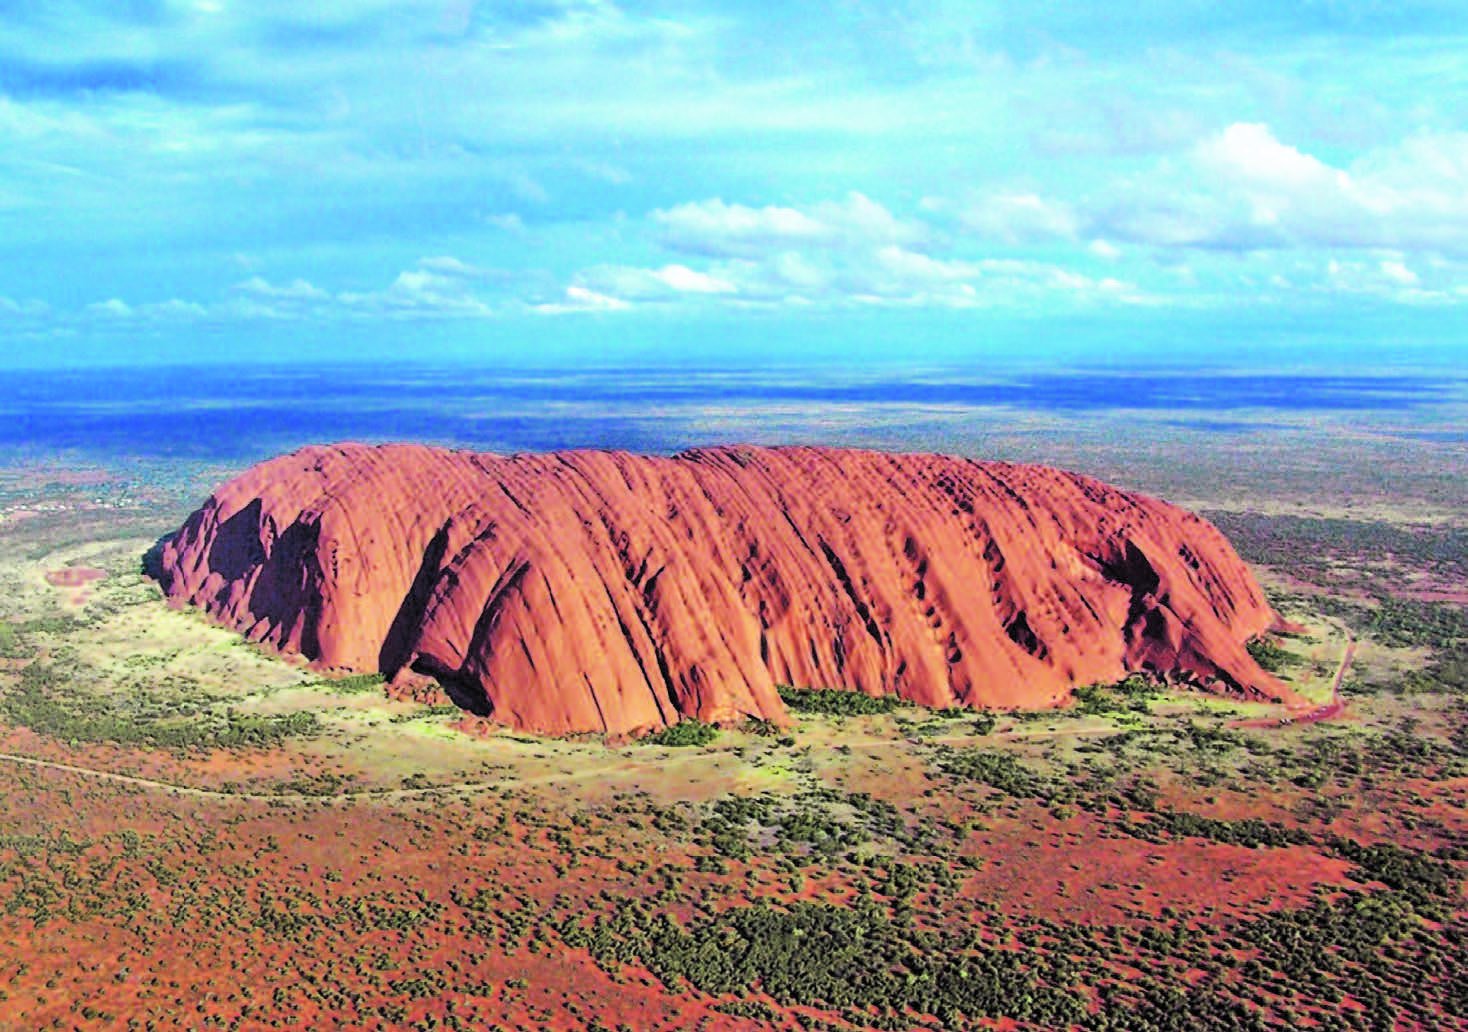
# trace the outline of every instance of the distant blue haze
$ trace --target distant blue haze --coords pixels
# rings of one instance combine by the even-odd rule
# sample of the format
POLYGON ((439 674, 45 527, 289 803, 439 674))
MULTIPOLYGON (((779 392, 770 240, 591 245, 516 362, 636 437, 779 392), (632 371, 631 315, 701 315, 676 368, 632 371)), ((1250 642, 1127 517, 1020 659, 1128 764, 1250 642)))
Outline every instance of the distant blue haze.
POLYGON ((195 460, 235 467, 310 443, 410 440, 499 452, 595 447, 662 453, 716 443, 803 443, 946 450, 1019 459, 1012 441, 1034 433, 1050 437, 1195 435, 1199 446, 1217 450, 1219 436, 1341 430, 1451 445, 1463 442, 1468 410, 1468 376, 1168 373, 1146 377, 1106 371, 997 373, 970 367, 835 372, 827 367, 712 371, 588 369, 576 372, 509 372, 451 366, 370 366, 361 363, 313 370, 279 367, 248 372, 208 366, 36 373, 15 379, 0 408, 0 460, 73 456, 118 469, 127 457, 195 460))

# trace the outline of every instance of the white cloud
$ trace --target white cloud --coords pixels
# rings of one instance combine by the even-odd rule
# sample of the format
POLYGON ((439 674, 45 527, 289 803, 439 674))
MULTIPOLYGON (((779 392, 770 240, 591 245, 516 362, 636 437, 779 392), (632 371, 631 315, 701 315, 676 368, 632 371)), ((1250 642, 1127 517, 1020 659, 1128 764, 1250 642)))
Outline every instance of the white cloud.
POLYGON ((105 301, 92 303, 87 306, 87 311, 95 315, 118 319, 125 319, 133 317, 134 311, 128 304, 117 298, 112 298, 105 301))
POLYGON ((982 275, 982 266, 978 263, 964 261, 937 259, 923 253, 889 245, 875 253, 879 266, 901 282, 934 284, 972 278, 982 275))
POLYGON ((1468 254, 1468 134, 1440 134, 1412 137, 1395 147, 1367 153, 1348 166, 1337 167, 1279 140, 1265 124, 1236 123, 1196 145, 1177 174, 1161 169, 1140 177, 1096 214, 1096 222, 1111 235, 1161 247, 1203 247, 1245 251, 1288 248, 1351 249, 1468 254))
POLYGON ((487 223, 503 231, 515 234, 520 234, 524 232, 526 227, 521 217, 515 213, 502 213, 500 214, 492 214, 485 217, 487 223))
POLYGON ((432 272, 449 276, 464 278, 475 278, 487 275, 488 271, 472 265, 452 256, 431 256, 420 259, 417 264, 418 268, 432 272))
POLYGON ((1073 299, 1113 299, 1139 302, 1143 298, 1133 285, 1113 277, 1095 278, 1078 273, 1056 264, 1031 260, 987 258, 976 260, 939 259, 923 253, 893 247, 883 249, 876 255, 880 270, 889 277, 875 281, 871 290, 890 296, 916 295, 941 303, 972 304, 982 299, 985 303, 997 305, 1032 300, 1038 295, 1050 294, 1073 299))
POLYGON ((209 313, 206 307, 195 302, 178 299, 171 299, 163 302, 142 305, 138 310, 144 318, 172 321, 190 321, 207 318, 209 313))
POLYGON ((51 137, 72 138, 95 143, 106 138, 105 125, 81 111, 64 109, 52 104, 23 103, 6 96, 0 96, 0 134, 12 142, 32 142, 51 137))
POLYGON ((922 226, 898 219, 888 209, 859 192, 852 192, 842 201, 824 201, 805 209, 781 206, 750 207, 717 199, 688 203, 652 213, 652 220, 661 227, 664 242, 676 249, 703 255, 748 257, 796 247, 838 248, 908 242, 922 238, 922 226))
POLYGON ((1460 270, 1456 278, 1450 270, 1436 282, 1425 285, 1421 276, 1398 259, 1389 258, 1376 261, 1332 258, 1325 263, 1323 276, 1316 277, 1310 289, 1316 293, 1356 295, 1403 304, 1422 305, 1461 304, 1468 300, 1468 285, 1464 285, 1460 270))
POLYGON ((1386 279, 1403 286, 1417 286, 1420 281, 1418 275, 1409 268, 1401 260, 1389 259, 1380 262, 1378 269, 1386 279))
POLYGON ((793 208, 770 206, 758 209, 714 199, 709 201, 682 204, 671 209, 653 212, 653 219, 664 227, 666 241, 675 247, 701 253, 734 254, 762 250, 776 243, 813 242, 823 236, 824 228, 815 219, 793 208))
POLYGON ((235 286, 238 291, 253 296, 275 300, 304 301, 316 301, 328 298, 327 292, 302 279, 298 278, 285 285, 275 285, 257 275, 235 286))
POLYGON ((738 289, 730 281, 710 274, 698 272, 680 264, 671 264, 652 272, 653 277, 673 290, 682 293, 714 294, 733 293, 738 289))
POLYGON ((1066 304, 1109 302, 1136 303, 1155 300, 1121 278, 1092 278, 1051 263, 1005 258, 968 258, 939 255, 914 247, 891 244, 870 248, 833 250, 817 246, 804 251, 785 250, 755 259, 720 260, 702 270, 679 264, 654 269, 598 265, 575 276, 570 289, 581 290, 581 296, 541 306, 542 311, 609 310, 611 301, 621 302, 622 311, 641 303, 831 306, 870 305, 946 308, 1029 306, 1049 300, 1066 304))
POLYGON ((531 310, 545 314, 559 314, 581 312, 612 311, 625 311, 632 307, 629 303, 621 299, 600 293, 578 285, 571 285, 566 288, 562 301, 533 305, 531 310))
POLYGON ((500 172, 496 177, 501 180, 515 197, 522 201, 534 204, 546 204, 550 199, 550 192, 534 177, 523 170, 511 169, 500 172))
POLYGON ((38 317, 46 315, 50 310, 49 305, 36 299, 18 300, 5 296, 0 296, 0 316, 13 317, 38 317))
POLYGON ((485 282, 494 279, 497 274, 448 255, 423 257, 411 268, 400 271, 384 289, 331 292, 301 278, 277 285, 257 275, 235 286, 233 299, 220 307, 222 311, 243 318, 275 319, 442 318, 486 317, 494 314, 494 308, 486 292, 485 282))
MULTIPOLYGON (((599 295, 631 301, 694 301, 694 295, 723 295, 738 304, 875 304, 952 306, 1031 304, 1042 291, 1058 292, 1068 300, 1108 298, 1130 300, 1141 296, 1135 287, 1117 278, 1095 279, 1070 272, 1058 265, 988 257, 938 254, 927 243, 937 235, 929 224, 900 217, 864 194, 852 193, 844 199, 800 208, 771 205, 756 208, 713 200, 683 204, 654 212, 651 218, 665 246, 715 259, 708 266, 674 264, 655 269, 603 265, 583 271, 572 282, 599 295)), ((1003 236, 1075 235, 1081 220, 1067 205, 1044 201, 1034 194, 998 193, 985 210, 1002 221, 1003 236)), ((970 206, 962 216, 973 226, 979 225, 978 207, 970 206)), ((1102 254, 1121 255, 1112 245, 1098 242, 1102 254)), ((929 198, 927 210, 938 210, 940 203, 929 198)))
POLYGON ((1205 167, 1213 167, 1232 179, 1263 189, 1293 193, 1303 190, 1344 190, 1350 187, 1350 177, 1345 173, 1277 140, 1265 124, 1236 123, 1199 145, 1196 156, 1205 167))
POLYGON ((0 317, 48 317, 58 328, 88 324, 105 327, 118 325, 143 326, 214 320, 328 321, 332 320, 489 318, 497 314, 499 272, 470 264, 451 255, 427 256, 395 276, 383 289, 333 292, 299 277, 280 284, 255 275, 234 285, 225 297, 210 303, 175 298, 159 302, 131 303, 115 297, 86 305, 79 311, 54 313, 39 301, 19 302, 0 296, 0 317))
MULTIPOLYGON (((68 297, 60 282, 86 258, 98 284, 137 282, 128 257, 146 246, 161 282, 212 284, 222 253, 259 255, 222 299, 210 285, 157 305, 128 293, 53 319, 137 327, 142 319, 478 319, 540 301, 562 310, 795 303, 1027 304, 1164 291, 1177 298, 1372 287, 1382 298, 1455 293, 1464 276, 1431 260, 1468 254, 1468 134, 1399 128, 1463 125, 1448 83, 1460 63, 1450 32, 1364 34, 1285 33, 1246 59, 1161 19, 1108 20, 1104 6, 1019 22, 949 1, 915 18, 910 5, 841 4, 822 8, 802 38, 769 34, 768 19, 739 8, 559 0, 514 3, 326 0, 307 9, 212 0, 167 0, 136 5, 20 5, 0 28, 17 82, 0 101, 0 195, 12 263, 34 264, 9 289, 68 297), (514 278, 444 255, 359 272, 416 239, 523 270, 514 278), (670 204, 669 184, 698 184, 685 204, 670 204), (1117 56, 1118 32, 1147 66, 1117 56), (909 205, 924 194, 946 193, 923 211, 909 205), (1337 44, 1350 61, 1320 61, 1337 44)), ((0 301, 3 325, 22 317, 20 301, 0 301)), ((1243 18, 1253 30, 1276 16, 1243 18)))
POLYGON ((577 163, 577 167, 587 175, 603 182, 619 186, 629 184, 632 180, 632 176, 627 170, 618 165, 603 161, 582 160, 577 163))
POLYGON ((44 318, 53 331, 74 331, 77 327, 88 326, 110 329, 125 325, 131 328, 145 328, 195 322, 209 318, 212 314, 209 308, 196 302, 176 298, 157 302, 129 303, 116 297, 86 305, 79 311, 53 312, 49 307, 38 302, 14 303, 0 297, 0 316, 10 311, 34 321, 44 318))
POLYGON ((964 227, 984 238, 1011 243, 1022 243, 1039 240, 1054 239, 1068 240, 1074 238, 1081 229, 1082 220, 1075 210, 1066 202, 1044 198, 1034 193, 1013 193, 1002 192, 977 199, 961 211, 959 218, 964 227))
POLYGON ((576 285, 598 296, 633 301, 668 301, 691 295, 716 295, 738 293, 738 286, 725 276, 713 271, 699 271, 677 263, 655 268, 609 265, 593 267, 578 275, 576 285))
POLYGON ((833 278, 833 270, 795 251, 787 251, 772 256, 766 260, 765 267, 773 280, 783 285, 801 290, 819 290, 829 285, 833 278))
POLYGON ((484 272, 452 257, 423 258, 411 269, 401 271, 385 290, 373 292, 342 292, 335 297, 337 305, 352 312, 394 318, 416 317, 433 318, 493 315, 493 307, 477 291, 475 282, 484 277, 484 272))

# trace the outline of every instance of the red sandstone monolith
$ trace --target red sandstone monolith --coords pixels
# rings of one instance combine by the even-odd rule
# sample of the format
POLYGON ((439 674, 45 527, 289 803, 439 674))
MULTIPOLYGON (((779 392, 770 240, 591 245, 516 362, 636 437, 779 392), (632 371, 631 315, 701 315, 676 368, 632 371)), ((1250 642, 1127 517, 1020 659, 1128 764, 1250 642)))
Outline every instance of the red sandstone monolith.
POLYGON ((840 449, 727 447, 692 450, 670 458, 597 451, 498 456, 407 445, 311 447, 257 466, 221 487, 162 549, 160 580, 166 594, 255 639, 337 670, 430 673, 507 725, 547 733, 636 733, 692 716, 707 721, 786 719, 777 684, 892 694, 925 706, 1044 707, 1066 703, 1073 687, 1142 672, 1243 698, 1294 700, 1292 693, 1255 663, 1243 646, 1277 620, 1254 579, 1220 532, 1194 514, 1086 477, 1042 467, 840 449))

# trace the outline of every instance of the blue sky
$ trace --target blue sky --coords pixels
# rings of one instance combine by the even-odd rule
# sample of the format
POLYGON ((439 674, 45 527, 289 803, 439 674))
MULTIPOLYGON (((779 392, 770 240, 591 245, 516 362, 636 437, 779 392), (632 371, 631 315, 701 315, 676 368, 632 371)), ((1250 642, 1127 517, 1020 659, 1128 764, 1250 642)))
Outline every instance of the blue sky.
POLYGON ((1463 363, 1468 305, 1468 46, 1460 4, 1355 0, 1030 4, 969 2, 645 3, 580 0, 317 2, 0 0, 0 356, 9 366, 260 359, 447 358, 511 364, 878 358, 977 362, 999 358, 1463 363))

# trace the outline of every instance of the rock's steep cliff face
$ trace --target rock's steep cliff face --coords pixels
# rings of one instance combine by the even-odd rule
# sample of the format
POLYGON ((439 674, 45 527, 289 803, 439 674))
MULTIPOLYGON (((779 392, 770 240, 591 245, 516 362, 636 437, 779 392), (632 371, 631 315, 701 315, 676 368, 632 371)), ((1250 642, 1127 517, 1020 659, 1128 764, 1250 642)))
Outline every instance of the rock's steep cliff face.
POLYGON ((720 447, 663 458, 590 451, 503 457, 406 445, 346 445, 310 448, 261 464, 220 488, 163 548, 160 580, 170 599, 199 606, 217 621, 329 668, 393 673, 408 667, 439 676, 484 703, 501 722, 542 732, 634 732, 691 717, 720 721, 752 716, 784 720, 777 683, 888 693, 928 706, 1042 707, 1065 702, 1071 687, 1145 671, 1243 697, 1292 699, 1286 688, 1252 662, 1243 643, 1276 619, 1248 570, 1213 526, 1177 508, 1082 477, 1041 467, 833 449, 720 447))

